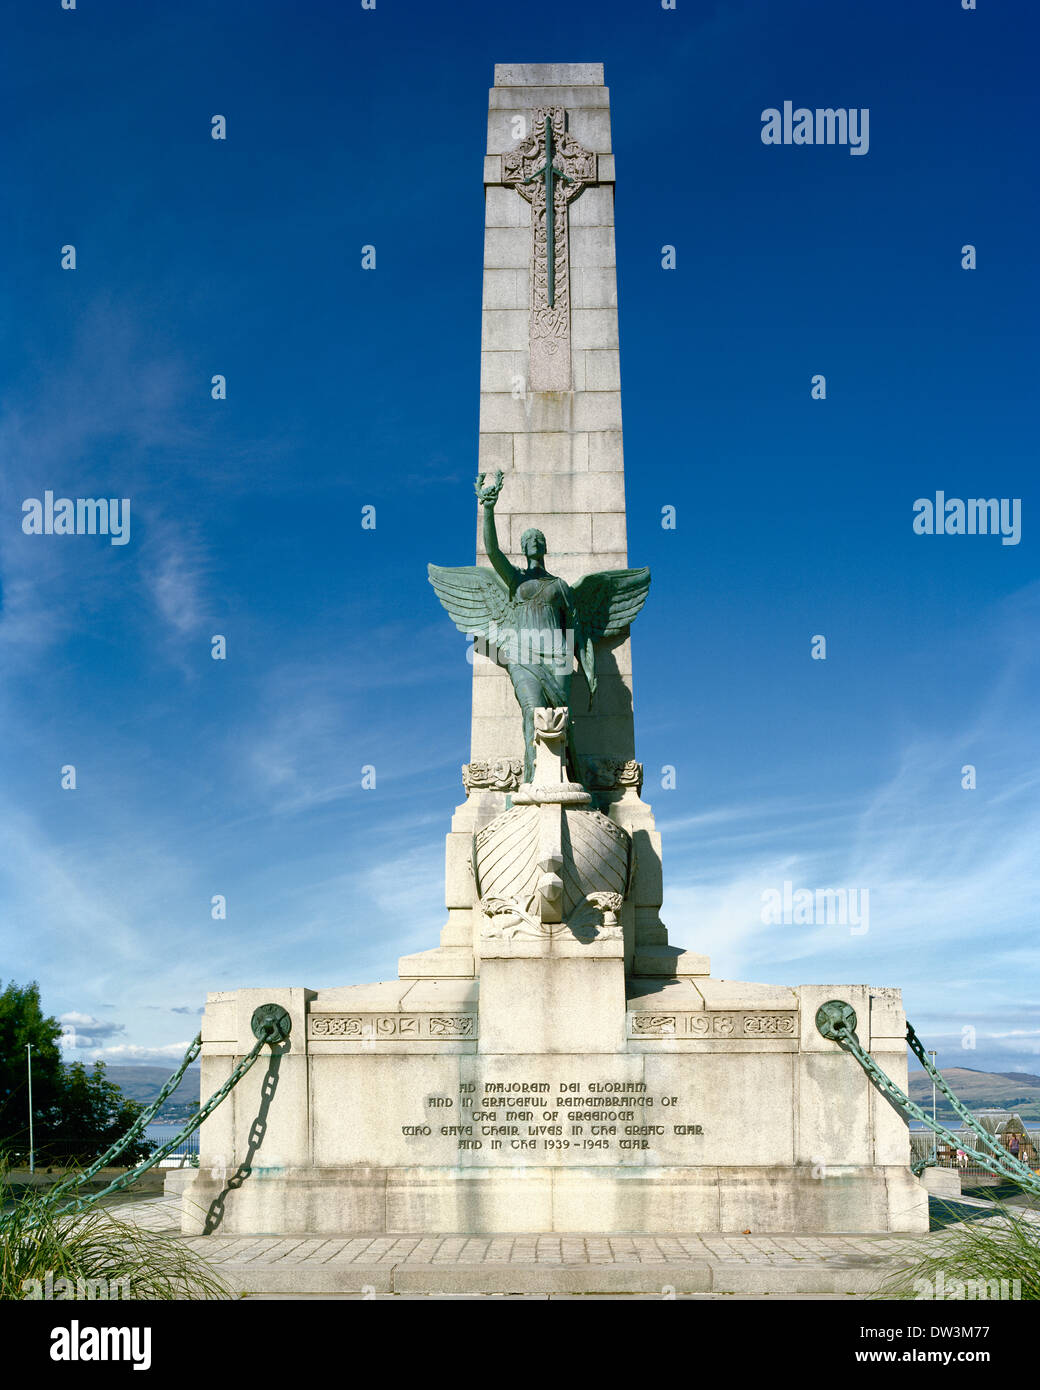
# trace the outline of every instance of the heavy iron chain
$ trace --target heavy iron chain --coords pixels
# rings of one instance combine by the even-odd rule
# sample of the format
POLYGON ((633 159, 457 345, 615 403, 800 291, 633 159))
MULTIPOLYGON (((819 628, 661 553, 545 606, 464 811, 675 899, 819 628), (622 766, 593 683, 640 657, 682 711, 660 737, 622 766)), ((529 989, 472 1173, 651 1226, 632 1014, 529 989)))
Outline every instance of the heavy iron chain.
POLYGON ((1004 1148, 978 1121, 956 1096, 929 1058, 913 1027, 907 1022, 907 1043, 937 1087, 947 1098, 955 1111, 978 1138, 989 1153, 1000 1161, 1013 1164, 1032 1176, 1031 1171, 1004 1148))
MULTIPOLYGON (((97 1193, 76 1197, 55 1209, 54 1203, 73 1188, 78 1187, 142 1131, 151 1114, 157 1113, 159 1105, 175 1089, 190 1062, 198 1056, 202 1044, 201 1033, 194 1039, 178 1069, 165 1084, 156 1101, 113 1146, 83 1173, 57 1184, 43 1198, 39 1215, 25 1224, 31 1226, 49 1216, 79 1213, 105 1197, 129 1187, 193 1133, 223 1101, 256 1062, 265 1044, 274 1047, 287 1039, 291 1030, 291 1017, 280 1005, 266 1004, 258 1007, 252 1015, 251 1026, 257 1041, 251 1051, 241 1060, 221 1087, 212 1095, 179 1133, 134 1168, 119 1176, 97 1193)), ((0 1219, 1 1230, 9 1218, 0 1219)))
MULTIPOLYGON (((876 1089, 898 1110, 920 1121, 955 1149, 963 1148, 960 1138, 934 1120, 891 1080, 862 1046, 856 1033, 856 1014, 845 1001, 831 1000, 821 1006, 816 1013, 816 1027, 823 1037, 835 1042, 857 1060, 876 1089)), ((1008 1152, 978 1121, 957 1098, 928 1058, 912 1026, 907 1023, 907 1042, 930 1076, 983 1146, 972 1153, 973 1160, 994 1174, 1008 1178, 1035 1196, 1040 1196, 1040 1179, 1031 1169, 1008 1152)))
MULTIPOLYGON (((67 1191, 88 1181, 102 1168, 109 1165, 133 1140, 140 1136, 169 1096, 176 1090, 188 1066, 196 1060, 202 1049, 202 1036, 200 1032, 191 1043, 180 1065, 163 1086, 152 1104, 144 1110, 132 1126, 101 1155, 97 1160, 81 1173, 71 1175, 58 1183, 47 1192, 47 1201, 53 1200, 67 1191)), ((183 1136, 178 1136, 176 1143, 182 1142, 183 1136)))

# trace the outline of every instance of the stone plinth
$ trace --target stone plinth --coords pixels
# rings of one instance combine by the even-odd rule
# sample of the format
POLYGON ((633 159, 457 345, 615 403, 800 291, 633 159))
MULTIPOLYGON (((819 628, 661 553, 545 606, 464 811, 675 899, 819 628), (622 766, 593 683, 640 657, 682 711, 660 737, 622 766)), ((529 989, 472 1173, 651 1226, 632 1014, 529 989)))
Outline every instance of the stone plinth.
POLYGON ((794 1232, 926 1231, 927 1189, 909 1173, 909 1131, 849 1057, 815 1032, 815 1011, 826 998, 843 997, 857 1010, 860 1038, 890 1076, 906 1087, 904 1020, 898 991, 836 985, 787 988, 692 977, 630 980, 627 1001, 612 994, 620 961, 544 953, 486 960, 480 981, 401 981, 331 990, 253 990, 210 996, 204 1021, 203 1094, 214 1091, 253 1041, 248 1019, 259 1002, 283 1003, 294 1019, 285 1055, 257 1065, 202 1128, 201 1167, 182 1200, 185 1231, 376 1233, 534 1231, 794 1232), (582 980, 552 974, 573 964, 586 974, 582 980))

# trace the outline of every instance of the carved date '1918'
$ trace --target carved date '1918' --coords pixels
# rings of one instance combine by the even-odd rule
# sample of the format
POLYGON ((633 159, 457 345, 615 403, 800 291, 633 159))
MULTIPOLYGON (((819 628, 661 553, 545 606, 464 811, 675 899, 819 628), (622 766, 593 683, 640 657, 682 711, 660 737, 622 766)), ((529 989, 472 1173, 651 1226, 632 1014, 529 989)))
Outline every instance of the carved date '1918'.
POLYGON ((793 1011, 780 1013, 692 1012, 660 1013, 645 1010, 630 1013, 629 1036, 635 1038, 714 1038, 719 1039, 751 1037, 795 1038, 797 1014, 793 1011))

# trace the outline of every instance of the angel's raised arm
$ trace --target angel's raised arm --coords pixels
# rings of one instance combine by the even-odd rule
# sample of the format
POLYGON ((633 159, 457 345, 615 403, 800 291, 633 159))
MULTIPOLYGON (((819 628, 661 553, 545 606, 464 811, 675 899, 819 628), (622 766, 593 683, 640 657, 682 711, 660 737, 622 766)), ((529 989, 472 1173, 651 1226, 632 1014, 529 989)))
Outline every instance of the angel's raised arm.
POLYGON ((514 593, 522 577, 502 551, 498 541, 494 512, 494 507, 503 485, 503 473, 498 469, 494 484, 484 485, 485 474, 479 474, 475 486, 477 495, 483 509, 483 540, 485 549, 492 566, 502 581, 507 586, 510 598, 514 593))

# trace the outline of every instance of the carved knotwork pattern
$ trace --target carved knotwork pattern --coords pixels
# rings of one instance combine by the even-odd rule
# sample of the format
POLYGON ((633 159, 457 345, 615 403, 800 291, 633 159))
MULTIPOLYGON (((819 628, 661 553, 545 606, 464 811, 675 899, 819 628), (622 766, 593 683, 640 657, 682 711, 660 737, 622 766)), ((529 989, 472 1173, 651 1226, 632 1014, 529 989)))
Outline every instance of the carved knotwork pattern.
POLYGON ((360 1038, 362 1034, 362 1023, 360 1018, 355 1016, 311 1016, 309 1023, 309 1035, 316 1038, 333 1037, 355 1037, 360 1038))
POLYGON ((747 1015, 743 1022, 743 1031, 746 1036, 793 1036, 795 1029, 795 1016, 791 1014, 762 1015, 747 1015))
POLYGON ((452 1017, 436 1016, 430 1017, 430 1031, 432 1036, 451 1037, 470 1037, 475 1035, 475 1017, 471 1015, 461 1015, 452 1017))
POLYGON ((632 1015, 632 1033, 641 1036, 670 1036, 675 1034, 676 1028, 676 1016, 643 1012, 632 1015))

